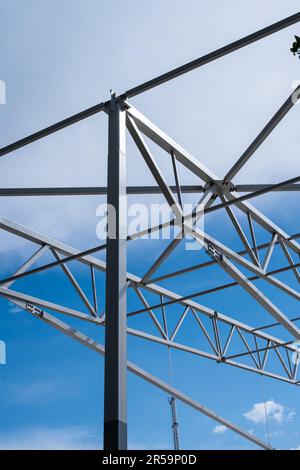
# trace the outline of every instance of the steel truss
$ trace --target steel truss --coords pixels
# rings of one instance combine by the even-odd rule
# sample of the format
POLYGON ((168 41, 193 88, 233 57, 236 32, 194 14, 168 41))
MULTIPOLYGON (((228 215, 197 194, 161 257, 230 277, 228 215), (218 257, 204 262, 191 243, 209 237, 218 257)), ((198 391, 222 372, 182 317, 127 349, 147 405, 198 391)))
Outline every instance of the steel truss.
MULTIPOLYGON (((113 94, 109 102, 99 104, 1 149, 0 156, 4 156, 22 147, 102 111, 109 117, 108 187, 46 188, 0 188, 0 197, 36 196, 107 195, 107 201, 116 208, 116 238, 108 236, 107 243, 81 251, 5 219, 0 219, 0 229, 36 244, 37 250, 14 274, 0 280, 0 295, 35 317, 64 333, 105 357, 105 387, 104 448, 109 449, 127 449, 126 389, 126 369, 261 447, 267 449, 272 448, 251 434, 239 428, 173 387, 128 361, 126 343, 128 335, 207 359, 299 386, 298 363, 292 360, 292 355, 297 354, 295 340, 300 340, 299 317, 290 319, 257 285, 256 281, 270 285, 294 299, 300 300, 300 290, 282 281, 277 275, 283 272, 291 272, 298 286, 300 282, 299 265, 300 246, 298 242, 299 234, 288 234, 248 201, 272 191, 300 191, 299 176, 274 184, 238 184, 232 181, 252 156, 300 98, 300 86, 293 92, 225 176, 221 178, 209 170, 127 101, 137 95, 300 21, 300 12, 290 17, 126 92, 118 98, 113 94), (11 289, 18 279, 59 266, 78 294, 84 307, 83 312, 11 289), (194 299, 238 285, 274 318, 271 324, 254 327, 201 304, 194 299), (127 210, 123 203, 125 194, 162 194, 173 211, 173 219, 139 232, 127 234, 127 210), (145 235, 175 225, 180 228, 174 238, 141 277, 126 271, 126 244, 145 235), (161 281, 212 266, 218 267, 230 277, 233 281, 183 296, 160 285, 161 281), (204 248, 208 257, 207 261, 162 275, 157 275, 158 270, 187 234, 204 248), (236 251, 197 227, 196 222, 204 215, 223 210, 245 249, 236 251), (127 132, 131 137, 158 186, 126 186, 126 136, 127 132), (52 315, 47 310, 73 317, 105 328, 105 347, 52 315), (175 185, 169 185, 146 141, 145 137, 164 150, 172 165, 175 185), (85 293, 67 264, 75 260, 89 266, 92 300, 85 293), (95 271, 106 272, 106 313, 99 313, 95 271), (178 339, 188 320, 194 322, 199 348, 178 339), (155 329, 150 332, 130 327, 131 319, 138 315, 148 315, 155 329), (183 197, 185 193, 196 194, 201 204, 201 210, 197 204, 191 214, 183 213, 183 197), (180 185, 180 169, 181 165, 199 178, 199 185, 180 185), (126 296, 128 289, 139 301, 142 308, 127 312, 126 296), (270 269, 271 261, 276 262, 274 253, 280 249, 286 260, 285 265, 270 269), (182 310, 175 327, 170 328, 170 317, 175 314, 172 308, 176 303, 182 310), (46 252, 52 254, 53 262, 36 267, 33 266, 46 252), (255 223, 266 234, 266 242, 257 245, 255 223), (270 334, 265 330, 280 325, 283 339, 270 334), (92 255, 102 250, 107 251, 107 264, 92 255), (248 226, 247 233, 236 213, 245 214, 248 226), (146 297, 150 296, 157 299, 152 306, 146 297)), ((109 216, 108 228, 112 222, 109 216)))

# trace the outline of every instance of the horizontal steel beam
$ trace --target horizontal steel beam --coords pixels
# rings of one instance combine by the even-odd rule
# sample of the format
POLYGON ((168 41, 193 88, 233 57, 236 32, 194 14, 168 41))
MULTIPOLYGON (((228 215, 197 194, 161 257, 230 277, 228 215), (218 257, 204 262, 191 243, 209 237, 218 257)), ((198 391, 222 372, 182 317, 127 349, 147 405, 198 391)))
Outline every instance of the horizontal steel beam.
MULTIPOLYGON (((47 188, 0 188, 0 197, 4 197, 13 196, 17 197, 32 196, 67 196, 90 195, 107 195, 107 187, 62 187, 58 188, 52 187, 47 188)), ((128 186, 126 191, 128 195, 141 194, 161 194, 162 192, 159 186, 128 186)), ((185 185, 181 186, 181 193, 194 193, 203 192, 204 187, 200 185, 185 185)), ((176 193, 176 186, 169 186, 172 192, 176 193)))
MULTIPOLYGON (((203 212, 208 213, 213 212, 226 207, 247 201, 256 197, 258 197, 273 191, 279 190, 297 182, 300 181, 300 176, 298 176, 293 178, 277 183, 263 187, 257 190, 235 198, 232 195, 232 198, 214 206, 208 208, 203 212)), ((231 194, 231 191, 227 191, 231 194)))
MULTIPOLYGON (((275 185, 272 184, 235 184, 234 187, 233 191, 240 192, 252 192, 266 189, 271 187, 275 185)), ((279 187, 270 189, 274 192, 281 191, 279 192, 286 191, 300 191, 300 184, 286 184, 286 185, 279 187)))
MULTIPOLYGON (((64 196, 95 195, 107 195, 107 187, 47 187, 45 188, 0 188, 0 197, 14 197, 37 196, 64 196)), ((273 184, 237 184, 229 190, 232 192, 251 192, 255 193, 259 191, 259 193, 253 195, 250 197, 255 197, 266 192, 289 191, 300 191, 300 184, 284 184, 281 186, 276 186, 273 184)), ((127 195, 157 194, 161 194, 162 192, 159 186, 151 186, 127 186, 127 195)), ((193 194, 198 193, 202 193, 205 189, 203 185, 181 185, 180 187, 181 193, 193 194)), ((177 187, 173 185, 169 185, 170 188, 173 193, 177 193, 177 187)))
POLYGON ((258 31, 230 44, 225 46, 188 63, 172 70, 144 83, 126 91, 125 96, 129 98, 133 97, 169 81, 184 74, 211 62, 233 52, 268 36, 292 25, 300 21, 300 12, 295 14, 258 31))
MULTIPOLYGON (((132 335, 151 342, 157 343, 161 345, 200 357, 217 362, 219 364, 225 364, 270 378, 294 385, 297 385, 297 380, 286 376, 280 375, 274 372, 270 372, 262 368, 254 367, 248 364, 234 361, 230 355, 230 357, 226 356, 221 357, 216 354, 213 354, 202 350, 169 340, 138 330, 130 328, 128 328, 128 334, 132 335)), ((281 345, 276 344, 271 347, 265 348, 261 348, 261 351, 282 347, 287 349, 293 342, 288 342, 281 345)), ((242 357, 251 354, 248 352, 246 353, 241 353, 236 355, 237 357, 241 356, 242 357)))

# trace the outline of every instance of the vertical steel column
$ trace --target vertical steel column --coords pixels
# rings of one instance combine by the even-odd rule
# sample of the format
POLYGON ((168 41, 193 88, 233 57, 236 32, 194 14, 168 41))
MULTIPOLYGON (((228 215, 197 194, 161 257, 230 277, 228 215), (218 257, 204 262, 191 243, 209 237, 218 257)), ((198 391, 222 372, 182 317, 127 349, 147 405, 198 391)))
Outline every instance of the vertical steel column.
POLYGON ((172 420, 173 439, 174 443, 174 450, 180 450, 179 437, 179 426, 177 416, 176 400, 175 397, 171 396, 169 400, 170 406, 171 406, 172 420))
POLYGON ((127 411, 126 378, 127 353, 126 338, 127 319, 126 304, 126 248, 127 226, 126 181, 126 146, 125 142, 126 132, 126 113, 121 107, 114 94, 112 94, 109 111, 108 174, 107 194, 108 214, 107 259, 106 284, 106 309, 105 332, 105 375, 104 408, 104 450, 122 450, 127 449, 127 411))

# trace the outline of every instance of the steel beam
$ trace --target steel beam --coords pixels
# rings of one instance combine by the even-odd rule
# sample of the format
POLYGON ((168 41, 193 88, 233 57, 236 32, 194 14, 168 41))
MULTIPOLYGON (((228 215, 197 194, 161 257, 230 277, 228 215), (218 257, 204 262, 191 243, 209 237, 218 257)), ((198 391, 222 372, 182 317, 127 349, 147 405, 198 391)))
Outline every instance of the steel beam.
MULTIPOLYGON (((78 293, 83 302, 94 317, 98 317, 95 310, 92 306, 90 302, 80 286, 73 275, 70 270, 65 264, 60 264, 61 267, 66 276, 69 280, 75 289, 78 293)), ((51 250, 54 256, 57 260, 61 260, 61 256, 57 253, 55 249, 51 248, 51 250)))
MULTIPOLYGON (((168 305, 173 305, 171 304, 176 303, 180 300, 182 301, 195 298, 201 296, 214 293, 228 288, 234 287, 238 285, 238 281, 235 281, 217 286, 207 289, 191 293, 185 296, 182 296, 178 299, 172 300, 154 305, 148 308, 154 309, 161 308, 168 305)), ((287 266, 283 267, 264 273, 266 277, 276 274, 288 271, 294 268, 300 268, 300 262, 291 266, 287 266)), ((255 276, 247 277, 248 280, 252 282, 261 279, 256 274, 255 276)), ((148 310, 145 309, 141 309, 128 314, 129 316, 134 315, 148 310)), ((153 280, 149 280, 149 284, 151 283, 155 284, 155 279, 151 279, 153 280)), ((148 283, 147 283, 142 286, 145 288, 147 287, 148 283)), ((201 267, 203 265, 198 265, 201 267)))
MULTIPOLYGON (((40 197, 45 196, 78 196, 107 195, 107 187, 46 187, 44 188, 0 188, 0 197, 31 197, 36 196, 40 197)), ((281 192, 300 191, 300 184, 285 184, 282 186, 276 186, 273 184, 238 184, 231 187, 230 192, 248 193, 260 191, 264 191, 263 194, 269 191, 276 192, 281 192)), ((159 186, 152 186, 147 185, 143 186, 127 186, 126 191, 127 195, 161 194, 162 192, 159 186)), ((205 189, 203 185, 180 185, 180 190, 182 194, 189 194, 202 193, 205 189)), ((177 185, 170 185, 170 188, 173 193, 177 193, 177 185)))
POLYGON ((173 169, 174 177, 176 188, 178 202, 181 208, 183 207, 182 197, 181 190, 181 186, 180 184, 178 172, 176 158, 173 152, 172 151, 171 156, 173 169))
MULTIPOLYGON (((174 212, 175 219, 154 228, 159 231, 165 225, 173 225, 183 217, 181 192, 185 192, 180 186, 176 166, 177 160, 205 182, 205 186, 186 187, 186 192, 205 192, 212 185, 216 184, 224 197, 223 203, 206 209, 205 214, 225 207, 254 263, 249 262, 221 243, 198 230, 193 228, 189 218, 198 214, 190 214, 182 220, 183 228, 204 246, 209 255, 238 283, 290 332, 299 339, 300 331, 230 260, 238 263, 255 274, 254 278, 262 278, 299 300, 300 294, 279 280, 266 273, 267 265, 278 240, 299 282, 300 276, 288 248, 300 255, 300 245, 258 211, 243 201, 274 190, 295 190, 299 177, 274 185, 266 185, 245 196, 236 197, 232 194, 237 190, 230 180, 237 174, 295 103, 295 94, 299 94, 300 85, 293 93, 227 174, 221 185, 221 180, 135 109, 124 103, 125 98, 137 95, 265 37, 300 21, 300 11, 290 17, 127 91, 124 95, 118 98, 113 94, 110 101, 95 106, 0 149, 0 157, 104 110, 109 116, 109 143, 107 201, 115 210, 116 219, 108 210, 108 231, 107 244, 80 252, 57 242, 48 244, 58 261, 26 272, 28 268, 45 250, 45 239, 27 231, 26 238, 40 245, 40 250, 27 261, 14 275, 0 282, 0 294, 19 306, 98 352, 104 353, 103 347, 38 308, 34 304, 104 326, 104 320, 89 317, 79 312, 8 289, 13 282, 20 278, 55 266, 60 265, 93 315, 97 312, 97 299, 95 287, 94 268, 106 271, 105 358, 104 450, 123 450, 127 448, 126 367, 137 375, 177 398, 264 448, 271 448, 250 434, 241 430, 172 387, 127 361, 126 333, 134 334, 134 330, 127 329, 126 294, 128 283, 134 287, 162 336, 159 341, 169 347, 175 347, 173 340, 181 327, 187 313, 192 310, 201 328, 206 332, 196 311, 208 316, 212 323, 215 339, 210 341, 219 361, 226 361, 224 354, 236 329, 255 364, 254 368, 245 366, 250 370, 267 374, 263 369, 266 363, 268 351, 274 346, 272 339, 267 339, 267 348, 262 362, 256 336, 266 338, 267 336, 218 313, 151 283, 145 286, 142 279, 126 272, 126 241, 138 238, 142 233, 127 236, 126 194, 146 194, 147 187, 133 187, 126 192, 125 119, 127 107, 129 130, 160 188, 148 187, 149 194, 163 193, 174 212), (184 311, 171 337, 164 332, 140 291, 139 287, 184 305, 184 311), (140 131, 172 155, 176 187, 169 187, 142 138, 140 131), (74 258, 91 266, 95 310, 89 301, 65 264, 74 258), (252 222, 252 218, 268 231, 274 235, 262 270, 260 265, 252 222), (249 218, 253 247, 249 243, 232 211, 228 206, 232 204, 246 212, 249 218), (218 325, 222 321, 231 326, 224 350, 218 325), (89 256, 107 248, 107 264, 89 256), (251 349, 241 330, 254 334, 256 350, 251 349), (179 203, 173 198, 176 191, 179 203), (61 255, 67 255, 67 259, 61 259, 61 255), (111 225, 116 234, 111 234, 111 225)), ((40 195, 79 195, 105 194, 107 188, 1 188, 0 196, 40 195)), ((277 345, 274 349, 287 375, 287 381, 295 381, 296 373, 290 364, 289 351, 294 348, 288 343, 281 342, 280 346, 285 346, 289 364, 285 364, 277 345)), ((160 263, 172 250, 172 244, 149 270, 152 274, 160 263)), ((8 230, 24 236, 21 230, 10 225, 8 230)), ((143 333, 141 337, 149 339, 151 335, 143 333)), ((206 356, 203 352, 197 350, 197 354, 206 356)))
MULTIPOLYGON (((166 274, 153 278, 149 282, 155 283, 160 281, 166 279, 186 274, 190 272, 212 266, 216 264, 216 260, 212 260, 194 265, 175 271, 166 274)), ((269 250, 270 248, 270 243, 265 243, 257 246, 257 250, 259 251, 266 248, 269 250)), ((296 239, 300 238, 300 233, 290 235, 290 239, 296 239)), ((242 250, 237 252, 237 254, 242 255, 246 254, 247 252, 246 250, 242 250)), ((285 267, 282 269, 290 269, 289 267, 285 267)), ((268 274, 276 274, 273 271, 268 274)), ((275 244, 278 244, 278 241, 275 241, 275 244)), ((254 278, 250 279, 254 281, 254 278)), ((272 254, 270 252, 270 257, 272 254)), ((264 265, 261 266, 264 268, 264 265)))
MULTIPOLYGON (((284 242, 281 238, 279 238, 279 242, 286 257, 292 270, 293 270, 295 276, 298 282, 299 284, 300 282, 300 276, 297 268, 295 265, 295 263, 290 254, 284 242)), ((300 256, 300 253, 299 254, 300 256)))
POLYGON ((114 211, 108 210, 107 261, 106 272, 106 291, 105 344, 106 351, 105 362, 104 422, 104 450, 127 450, 127 428, 126 367, 127 355, 126 334, 127 318, 126 293, 127 287, 126 264, 127 216, 126 195, 126 114, 113 94, 109 111, 109 136, 107 198, 108 207, 114 208, 114 211))
POLYGON ((6 297, 10 300, 21 300, 27 303, 36 305, 43 308, 47 308, 54 311, 79 319, 99 325, 103 324, 101 320, 92 316, 67 307, 62 306, 58 304, 26 294, 13 290, 2 287, 0 287, 0 296, 6 297))
MULTIPOLYGON (((142 279, 131 274, 127 273, 127 280, 133 285, 135 284, 150 292, 167 298, 172 299, 163 305, 178 303, 184 306, 188 306, 192 309, 210 318, 215 317, 217 312, 191 300, 191 294, 185 298, 178 295, 153 283, 145 286, 142 285, 142 279)), ((46 244, 64 254, 68 254, 76 252, 73 248, 32 231, 18 225, 14 223, 2 221, 2 227, 17 235, 33 241, 39 245, 46 244)), ((78 317, 78 312, 66 310, 65 308, 28 296, 24 297, 24 294, 14 292, 3 289, 4 295, 11 299, 24 299, 41 306, 78 317)), ((250 334, 256 330, 218 312, 218 321, 227 324, 232 328, 236 327, 250 334)), ((77 260, 102 271, 105 271, 106 267, 105 263, 99 259, 89 256, 81 258, 77 260)), ((257 336, 265 340, 270 341, 281 345, 283 342, 277 338, 258 332, 257 336)), ((257 368, 249 367, 243 364, 230 363, 227 360, 227 364, 243 368, 252 372, 257 372, 257 368)), ((282 380, 286 380, 280 376, 273 375, 267 372, 264 372, 265 375, 282 380)), ((208 354, 197 351, 197 355, 210 358, 208 354)), ((88 315, 86 319, 92 322, 96 320, 88 315)), ((190 348, 185 347, 180 349, 190 352, 190 348)), ((160 304, 152 308, 162 308, 160 304)), ((98 323, 103 325, 103 317, 98 323)), ((132 330, 128 328, 128 333, 132 335, 132 330)), ((214 354, 211 358, 218 359, 214 354)), ((172 347, 174 343, 167 346, 172 347)), ((142 311, 147 311, 149 307, 142 311)), ((287 348, 292 350, 292 346, 287 348)))
MULTIPOLYGON (((250 244, 239 222, 234 213, 230 207, 225 206, 225 209, 236 231, 253 263, 259 266, 259 262, 257 257, 250 244)), ((220 198, 224 204, 227 201, 220 190, 218 190, 220 198)))
MULTIPOLYGON (((268 450, 273 450, 273 448, 250 433, 243 430, 206 407, 194 400, 177 389, 137 366, 134 363, 126 361, 126 366, 129 371, 174 397, 217 422, 225 426, 229 429, 238 434, 262 448, 268 450)), ((105 357, 105 350, 104 346, 67 324, 59 320, 46 312, 41 311, 39 315, 33 315, 37 317, 42 321, 46 323, 87 347, 105 357)), ((22 302, 14 301, 14 303, 25 310, 27 309, 22 302)))
MULTIPOLYGON (((234 187, 233 191, 240 192, 252 192, 264 189, 267 189, 274 186, 271 184, 235 184, 234 187)), ((286 185, 272 189, 272 192, 283 191, 287 192, 292 191, 300 191, 300 184, 286 184, 286 185)))
MULTIPOLYGON (((15 275, 18 275, 27 271, 29 267, 30 267, 45 253, 49 250, 49 246, 45 245, 43 245, 24 263, 23 264, 15 273, 15 275)), ((16 281, 12 280, 2 285, 4 287, 8 288, 16 281)))
POLYGON ((232 167, 224 177, 224 182, 231 181, 247 162, 262 144, 271 133, 278 125, 281 121, 286 115, 294 106, 297 102, 295 97, 300 91, 300 84, 287 99, 285 102, 260 133, 243 154, 239 159, 232 167))
MULTIPOLYGON (((183 237, 183 231, 181 230, 163 251, 147 271, 143 277, 143 283, 147 283, 151 282, 150 278, 159 268, 164 261, 168 258, 173 251, 174 251, 181 241, 183 237)), ((196 212, 198 205, 202 205, 204 208, 210 206, 214 201, 216 197, 214 193, 211 189, 207 189, 204 193, 198 204, 195 209, 194 214, 196 212)), ((192 222, 196 222, 203 214, 201 214, 194 218, 196 219, 192 222)))
MULTIPOLYGON (((106 262, 92 256, 80 256, 80 251, 70 246, 34 231, 16 223, 4 219, 0 219, 0 228, 39 245, 47 245, 50 247, 54 247, 57 251, 66 255, 74 255, 79 254, 78 261, 101 271, 105 273, 106 267, 106 262)), ((163 304, 164 306, 175 302, 185 306, 187 305, 199 312, 211 318, 216 314, 216 311, 189 299, 190 296, 183 297, 176 293, 152 282, 143 286, 141 277, 135 275, 131 273, 127 273, 127 281, 140 287, 154 294, 168 298, 170 301, 163 304)), ((239 327, 247 331, 252 332, 252 328, 223 314, 218 313, 218 318, 225 323, 239 327)), ((162 307, 162 303, 149 307, 153 309, 162 307)), ((132 312, 132 314, 137 314, 147 310, 144 309, 140 311, 132 312)), ((93 323, 98 320, 88 316, 93 323)), ((258 247, 260 248, 267 247, 268 243, 258 247)), ((300 237, 300 234, 295 234, 294 238, 300 237)), ((271 339, 276 342, 276 337, 271 339)), ((216 262, 215 261, 208 262, 212 264, 216 262)), ((3 289, 5 293, 9 290, 3 289)))
MULTIPOLYGON (((197 59, 151 80, 126 91, 123 96, 129 98, 137 95, 188 72, 235 51, 272 34, 288 27, 300 21, 300 12, 297 13, 245 37, 204 56, 197 59)), ((0 149, 0 157, 5 155, 33 142, 47 136, 100 112, 106 109, 107 103, 102 102, 93 106, 41 130, 0 149)))
MULTIPOLYGON (((0 227, 4 228, 39 244, 47 244, 55 247, 61 252, 67 254, 79 252, 63 244, 50 239, 18 225, 7 221, 6 222, 2 220, 0 223, 0 227)), ((262 276, 262 272, 259 268, 238 255, 231 250, 205 234, 197 232, 197 236, 201 241, 205 240, 206 243, 211 243, 219 248, 224 255, 231 257, 236 261, 240 263, 245 267, 260 277, 262 276)), ((189 304, 188 297, 182 297, 152 283, 144 287, 151 292, 168 297, 174 302, 182 303, 184 305, 194 306, 196 310, 209 313, 211 310, 193 303, 189 304)), ((295 291, 287 286, 279 280, 271 276, 267 276, 263 275, 264 279, 296 298, 299 298, 299 294, 295 291)), ((78 260, 87 264, 92 265, 105 272, 106 264, 102 261, 88 256, 86 257, 78 258, 78 260)), ((142 286, 142 279, 137 276, 127 273, 127 280, 142 286)), ((244 275, 242 279, 244 287, 249 285, 248 280, 244 275)), ((279 309, 274 310, 271 303, 271 308, 276 317, 282 313, 277 310, 279 309)), ((298 334, 297 328, 290 326, 294 333, 298 334)), ((254 286, 250 286, 253 293, 258 291, 254 286)), ((264 296, 260 299, 265 305, 265 300, 264 296)), ((214 315, 213 311, 210 316, 214 315)))
MULTIPOLYGON (((128 107, 127 112, 135 122, 139 130, 168 153, 173 152, 177 157, 178 161, 184 166, 207 183, 211 184, 218 183, 220 187, 221 179, 209 170, 166 134, 135 108, 127 103, 128 107)), ((245 213, 250 212, 254 219, 262 226, 272 233, 276 230, 285 240, 288 236, 278 227, 251 206, 244 201, 251 198, 288 185, 293 184, 299 181, 300 177, 297 177, 278 183, 267 188, 262 188, 254 193, 238 197, 231 193, 231 187, 229 183, 222 186, 224 195, 229 195, 228 200, 224 203, 208 208, 204 213, 209 213, 229 205, 234 204, 241 208, 245 213)), ((295 246, 294 242, 289 242, 290 247, 295 246)))
MULTIPOLYGON (((134 336, 175 349, 201 357, 223 363, 272 378, 294 384, 296 379, 296 373, 292 379, 262 369, 257 367, 251 367, 246 364, 236 362, 231 360, 231 356, 221 358, 220 353, 220 347, 218 352, 212 340, 203 325, 200 319, 194 310, 196 304, 192 304, 193 308, 191 310, 195 317, 201 329, 213 350, 214 354, 187 346, 183 344, 177 343, 170 339, 164 334, 162 338, 131 328, 127 328, 127 334, 134 336)), ((96 320, 76 310, 72 310, 57 304, 50 303, 42 299, 6 289, 0 288, 0 295, 6 298, 11 302, 20 306, 25 310, 39 317, 43 316, 43 318, 49 314, 43 310, 42 312, 38 307, 45 308, 83 320, 90 321, 99 326, 105 326, 105 320, 96 320)), ((294 352, 295 348, 291 342, 286 343, 275 337, 251 328, 239 322, 232 321, 228 323, 228 317, 224 317, 221 313, 212 318, 220 323, 224 322, 231 325, 231 331, 230 338, 227 339, 227 345, 222 352, 225 356, 225 349, 227 349, 232 335, 233 329, 237 329, 251 335, 257 336, 263 340, 273 344, 273 347, 264 348, 261 350, 283 347, 289 352, 294 352)), ((185 316, 189 307, 185 307, 184 317, 185 316)), ((176 327, 177 331, 182 325, 182 319, 180 325, 176 327)), ((239 353, 237 357, 245 355, 244 353, 239 353)))
POLYGON ((93 293, 94 310, 95 312, 97 317, 99 315, 98 308, 98 304, 97 289, 95 275, 94 267, 92 266, 90 266, 91 276, 92 287, 93 293))
POLYGON ((262 39, 270 35, 288 27, 300 21, 300 14, 298 11, 297 13, 258 31, 243 38, 227 45, 217 50, 172 70, 144 83, 133 88, 125 92, 125 96, 129 98, 133 97, 145 92, 184 74, 209 63, 246 46, 262 39))
MULTIPOLYGON (((85 196, 98 195, 107 195, 107 187, 46 187, 44 188, 0 188, 0 197, 10 197, 55 196, 77 196, 81 195, 85 196)), ((161 189, 157 186, 149 186, 128 186, 125 192, 129 195, 157 194, 161 194, 161 189)), ((180 188, 182 193, 191 193, 189 194, 203 192, 205 188, 201 185, 182 185, 180 188)), ((174 185, 170 185, 171 192, 177 193, 177 187, 174 185)))
POLYGON ((168 135, 130 104, 126 103, 128 107, 127 109, 127 113, 134 121, 141 132, 169 154, 173 152, 179 162, 189 170, 206 182, 210 183, 219 178, 212 172, 191 155, 168 135))
MULTIPOLYGON (((283 230, 257 209, 251 204, 249 202, 242 199, 237 196, 224 188, 225 193, 227 198, 231 201, 243 212, 247 215, 249 212, 251 215, 253 220, 254 220, 271 234, 277 233, 280 237, 284 239, 289 247, 298 254, 300 253, 300 245, 295 241, 290 239, 290 236, 283 230)), ((297 179, 300 179, 298 176, 297 179)))
POLYGON ((181 221, 183 214, 181 207, 177 203, 173 194, 169 186, 155 160, 144 140, 137 126, 133 120, 128 115, 127 120, 127 127, 134 141, 146 163, 152 175, 156 181, 160 188, 167 202, 174 213, 175 217, 181 221))
MULTIPOLYGON (((223 264, 219 262, 217 263, 224 268, 226 263, 226 265, 229 266, 229 264, 234 268, 232 272, 233 278, 236 279, 233 272, 237 273, 237 268, 235 268, 233 264, 229 262, 227 258, 231 259, 255 274, 259 277, 263 279, 272 285, 278 288, 284 292, 298 300, 300 300, 300 293, 286 284, 280 280, 272 276, 266 276, 261 268, 255 265, 246 259, 237 254, 232 250, 223 244, 207 234, 195 228, 193 229, 193 235, 198 242, 206 248, 210 245, 215 248, 223 255, 226 262, 223 264)), ((250 281, 241 273, 243 277, 248 285, 250 281)))
MULTIPOLYGON (((266 364, 266 360, 260 367, 255 361, 253 366, 247 363, 237 362, 231 359, 238 357, 248 356, 250 354, 249 350, 233 355, 225 356, 226 350, 229 344, 225 344, 224 350, 216 350, 216 346, 208 334, 207 338, 214 352, 213 353, 198 349, 198 348, 188 346, 185 344, 175 342, 170 340, 166 340, 162 338, 136 329, 128 328, 128 334, 152 342, 180 351, 210 360, 212 360, 220 364, 225 364, 231 366, 270 378, 294 385, 298 384, 295 373, 292 379, 288 373, 286 376, 274 372, 274 362, 271 367, 272 371, 265 370, 266 364)), ((270 340, 266 340, 268 345, 267 347, 258 349, 258 351, 267 351, 281 347, 287 351, 297 351, 294 349, 289 349, 293 346, 293 342, 288 342, 274 343, 270 340)), ((231 341, 232 335, 236 328, 233 326, 230 331, 229 343, 231 341)), ((251 351, 251 353, 255 353, 257 351, 251 351)), ((236 329, 241 333, 241 332, 237 327, 236 329)))
POLYGON ((257 244, 253 222, 251 216, 252 215, 248 213, 247 215, 248 223, 250 231, 252 241, 252 245, 255 256, 258 262, 259 267, 260 266, 260 262, 259 253, 257 248, 257 244))

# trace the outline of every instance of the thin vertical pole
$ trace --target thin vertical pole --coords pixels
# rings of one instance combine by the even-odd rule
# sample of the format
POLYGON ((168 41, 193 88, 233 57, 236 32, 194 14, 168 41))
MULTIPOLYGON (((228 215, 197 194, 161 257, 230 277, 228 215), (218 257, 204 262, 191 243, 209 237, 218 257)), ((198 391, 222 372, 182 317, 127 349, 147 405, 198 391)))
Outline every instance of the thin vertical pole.
POLYGON ((176 157, 173 151, 171 153, 172 163, 174 175, 175 182, 177 194, 178 201, 181 208, 183 208, 181 191, 178 174, 177 167, 176 157))
POLYGON ((98 311, 98 307, 97 292, 96 285, 95 274, 93 265, 90 266, 91 271, 91 275, 92 285, 93 295, 94 309, 97 316, 98 316, 99 312, 98 311))
POLYGON ((177 416, 177 412, 176 401, 175 397, 171 396, 169 400, 171 408, 172 418, 173 441, 174 443, 174 450, 180 450, 179 437, 179 426, 177 416))
POLYGON ((125 142, 126 130, 126 114, 112 93, 109 112, 108 173, 107 195, 108 211, 107 258, 106 283, 106 314, 105 337, 105 369, 104 414, 104 450, 127 450, 127 411, 126 378, 127 349, 126 342, 127 315, 126 308, 126 248, 127 226, 126 183, 126 146, 125 142))

